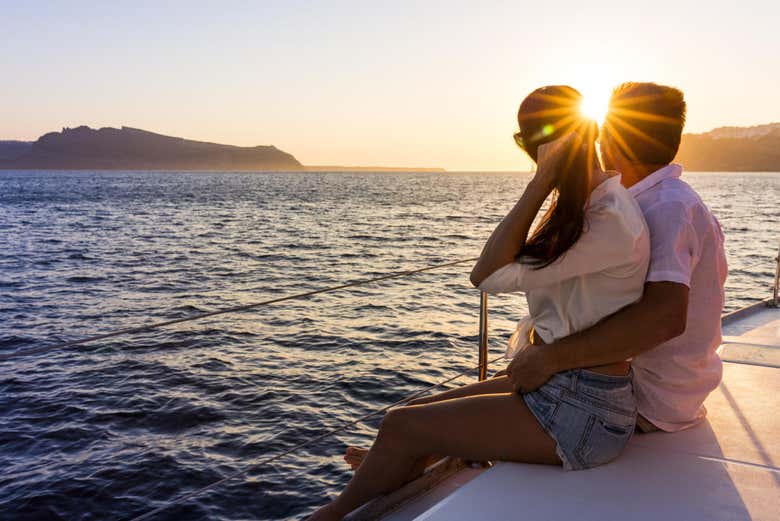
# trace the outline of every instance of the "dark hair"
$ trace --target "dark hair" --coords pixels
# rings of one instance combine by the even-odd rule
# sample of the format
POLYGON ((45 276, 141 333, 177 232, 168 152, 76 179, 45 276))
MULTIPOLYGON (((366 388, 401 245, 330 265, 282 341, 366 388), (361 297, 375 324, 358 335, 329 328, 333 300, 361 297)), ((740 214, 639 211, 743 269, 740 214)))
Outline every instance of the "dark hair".
POLYGON ((595 142, 599 131, 595 121, 584 118, 581 112, 582 95, 574 88, 567 86, 547 86, 534 91, 523 100, 518 111, 518 118, 522 147, 536 163, 539 146, 557 139, 571 132, 576 132, 577 136, 562 165, 553 193, 553 200, 519 254, 518 259, 540 268, 551 264, 576 243, 582 233, 584 225, 585 207, 590 193, 589 186, 592 170, 595 163, 595 142))
POLYGON ((651 165, 665 165, 672 162, 678 151, 686 118, 686 106, 683 93, 677 88, 644 82, 626 82, 614 89, 610 100, 609 109, 604 126, 605 137, 614 142, 628 159, 639 163, 651 165))

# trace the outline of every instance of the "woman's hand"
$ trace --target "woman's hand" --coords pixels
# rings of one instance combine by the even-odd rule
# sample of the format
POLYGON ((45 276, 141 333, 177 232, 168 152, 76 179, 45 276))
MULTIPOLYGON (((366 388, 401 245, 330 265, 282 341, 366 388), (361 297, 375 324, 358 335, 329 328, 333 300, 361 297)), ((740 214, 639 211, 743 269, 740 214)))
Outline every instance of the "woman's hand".
POLYGON ((532 182, 541 184, 546 189, 550 191, 556 186, 561 167, 564 162, 564 158, 568 156, 572 147, 579 138, 578 134, 571 132, 551 142, 539 146, 537 160, 537 170, 532 182))
MULTIPOLYGON (((525 189, 520 199, 493 232, 483 248, 482 253, 472 271, 470 279, 476 288, 489 276, 497 270, 514 261, 524 246, 532 223, 542 205, 556 184, 562 158, 566 156, 576 134, 571 133, 539 148, 539 160, 537 172, 525 189)), ((579 142, 574 140, 575 146, 579 142)))

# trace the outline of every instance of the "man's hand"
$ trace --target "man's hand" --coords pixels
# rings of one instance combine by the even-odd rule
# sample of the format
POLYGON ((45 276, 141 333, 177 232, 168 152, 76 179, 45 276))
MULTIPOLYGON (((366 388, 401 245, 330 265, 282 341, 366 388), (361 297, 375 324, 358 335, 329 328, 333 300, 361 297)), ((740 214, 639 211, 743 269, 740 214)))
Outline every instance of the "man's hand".
POLYGON ((556 371, 550 367, 544 356, 544 346, 537 346, 529 344, 520 349, 506 369, 514 390, 522 394, 528 393, 537 389, 547 382, 556 371))

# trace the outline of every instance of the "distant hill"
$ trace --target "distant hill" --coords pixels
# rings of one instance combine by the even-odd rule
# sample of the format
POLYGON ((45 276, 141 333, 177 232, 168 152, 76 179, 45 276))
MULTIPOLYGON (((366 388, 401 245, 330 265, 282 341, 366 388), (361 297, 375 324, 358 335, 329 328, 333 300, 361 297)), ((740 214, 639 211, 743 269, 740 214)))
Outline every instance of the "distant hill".
POLYGON ((8 159, 13 159, 18 157, 27 152, 31 148, 32 144, 31 142, 17 141, 4 141, 0 140, 0 161, 8 159))
POLYGON ((92 129, 85 126, 45 134, 33 143, 0 141, 0 169, 129 170, 200 170, 223 171, 288 170, 303 170, 303 166, 291 155, 271 146, 242 147, 197 141, 162 135, 129 127, 92 129))
POLYGON ((705 133, 683 135, 681 146, 675 161, 683 164, 687 171, 780 171, 780 122, 749 127, 721 127, 705 133))
MULTIPOLYGON (((221 171, 256 171, 281 170, 304 171, 410 171, 439 172, 445 170, 436 168, 409 168, 342 166, 304 166, 291 155, 272 146, 242 147, 191 140, 163 135, 128 127, 92 129, 84 126, 46 134, 34 142, 12 141, 0 141, 0 169, 127 170, 198 170, 221 171)), ((675 160, 683 164, 687 171, 780 171, 780 122, 750 127, 721 127, 702 134, 684 134, 679 152, 675 160)))

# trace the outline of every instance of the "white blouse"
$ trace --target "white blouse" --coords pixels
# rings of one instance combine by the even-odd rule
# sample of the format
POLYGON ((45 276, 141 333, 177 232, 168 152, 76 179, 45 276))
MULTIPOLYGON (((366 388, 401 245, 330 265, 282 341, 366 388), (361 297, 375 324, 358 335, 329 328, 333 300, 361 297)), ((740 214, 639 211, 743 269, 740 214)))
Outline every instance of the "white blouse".
POLYGON ((531 316, 520 321, 510 341, 506 357, 512 357, 518 348, 527 342, 531 325, 546 344, 587 328, 624 307, 635 302, 641 297, 649 261, 650 245, 648 229, 641 210, 634 198, 620 183, 620 175, 614 175, 601 183, 592 191, 586 208, 584 229, 578 241, 553 263, 539 269, 523 262, 513 262, 495 271, 478 286, 480 290, 493 294, 524 291, 531 316))

